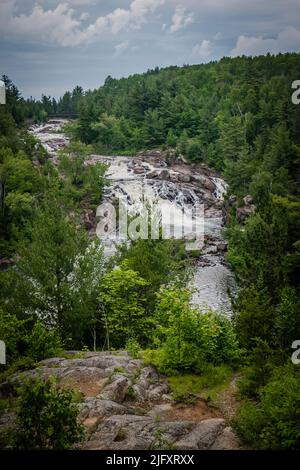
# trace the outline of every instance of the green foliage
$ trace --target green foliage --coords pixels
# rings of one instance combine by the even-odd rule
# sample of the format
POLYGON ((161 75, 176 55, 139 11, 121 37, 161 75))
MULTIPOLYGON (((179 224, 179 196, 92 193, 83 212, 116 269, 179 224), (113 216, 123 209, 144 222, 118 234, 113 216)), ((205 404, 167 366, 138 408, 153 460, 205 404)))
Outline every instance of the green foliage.
POLYGON ((135 338, 141 344, 145 342, 151 330, 151 319, 146 315, 145 308, 145 288, 148 283, 135 272, 125 265, 115 269, 103 276, 100 287, 100 300, 103 304, 103 315, 109 334, 111 344, 115 348, 121 348, 125 346, 126 342, 129 338, 135 338))
POLYGON ((212 399, 216 398, 218 393, 225 389, 229 384, 233 374, 232 368, 226 364, 217 366, 207 365, 200 375, 192 374, 180 374, 168 377, 168 382, 170 386, 174 400, 182 402, 190 401, 192 397, 200 397, 206 399, 212 399))
POLYGON ((25 382, 19 391, 19 401, 17 419, 14 440, 14 446, 18 449, 30 450, 43 449, 59 450, 68 449, 83 439, 83 427, 77 423, 77 418, 79 409, 75 395, 70 391, 58 389, 54 382, 49 380, 36 379, 25 382))
POLYGON ((159 301, 155 312, 156 328, 153 334, 153 341, 159 348, 152 353, 152 361, 161 371, 188 370, 201 371, 209 363, 215 364, 230 363, 237 361, 239 355, 237 341, 231 324, 226 318, 213 312, 207 312, 203 313, 190 306, 190 292, 186 289, 171 286, 159 293, 159 301))
POLYGON ((128 352, 132 358, 136 359, 136 358, 140 357, 141 352, 141 348, 138 342, 135 338, 131 338, 127 340, 125 347, 126 351, 128 351, 128 352))
POLYGON ((59 169, 64 178, 64 197, 75 204, 83 204, 93 208, 97 206, 101 202, 103 186, 107 183, 104 177, 107 168, 105 164, 87 165, 85 163, 86 159, 92 152, 92 148, 80 142, 72 142, 67 149, 64 149, 59 158, 59 169))
POLYGON ((24 240, 18 246, 18 254, 21 256, 14 269, 2 274, 3 280, 3 294, 8 300, 5 304, 5 308, 10 314, 15 314, 21 318, 25 309, 34 318, 38 315, 44 325, 50 327, 56 326, 60 329, 60 333, 67 342, 67 346, 80 347, 87 341, 91 341, 92 337, 89 329, 99 315, 97 298, 99 283, 104 270, 103 252, 98 243, 90 244, 86 234, 81 228, 64 213, 58 201, 51 199, 41 207, 33 221, 27 228, 29 240, 24 240))
POLYGON ((127 244, 120 247, 120 252, 119 259, 125 261, 127 266, 134 271, 138 273, 141 277, 147 281, 145 288, 146 308, 150 315, 153 311, 157 298, 156 294, 162 285, 165 285, 175 277, 182 276, 187 272, 182 269, 184 266, 184 259, 186 256, 185 246, 183 242, 174 240, 162 240, 164 239, 153 240, 149 239, 145 240, 140 239, 133 242, 128 247, 127 244))
POLYGON ((27 340, 28 350, 27 354, 35 361, 40 361, 47 358, 58 356, 62 351, 62 347, 61 340, 58 333, 55 329, 50 329, 43 326, 40 321, 37 321, 34 326, 32 332, 29 336, 27 340))
POLYGON ((259 403, 254 403, 250 401, 246 401, 241 407, 234 423, 238 432, 244 440, 256 448, 263 449, 300 449, 300 421, 299 410, 300 388, 300 378, 298 369, 290 365, 275 370, 269 382, 259 390, 259 403))
POLYGON ((0 308, 0 336, 1 340, 5 342, 6 346, 6 350, 7 362, 10 365, 12 359, 16 358, 20 344, 25 342, 26 328, 26 323, 29 323, 24 320, 19 320, 15 315, 6 312, 0 308))

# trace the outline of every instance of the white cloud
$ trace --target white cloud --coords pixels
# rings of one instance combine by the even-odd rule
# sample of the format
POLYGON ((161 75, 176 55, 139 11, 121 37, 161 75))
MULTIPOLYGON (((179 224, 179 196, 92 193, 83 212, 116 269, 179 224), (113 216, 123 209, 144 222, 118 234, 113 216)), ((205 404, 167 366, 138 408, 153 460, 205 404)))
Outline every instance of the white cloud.
POLYGON ((122 31, 128 31, 132 29, 140 29, 148 20, 148 15, 154 12, 159 6, 163 5, 165 0, 132 0, 128 9, 117 8, 106 15, 98 17, 95 21, 85 28, 82 28, 82 23, 86 17, 83 13, 78 19, 76 16, 76 11, 70 7, 70 2, 75 6, 91 3, 89 0, 69 0, 68 3, 60 3, 52 9, 45 10, 39 5, 35 5, 30 14, 16 14, 14 8, 15 0, 1 0, 0 7, 0 28, 8 35, 15 35, 31 41, 37 41, 58 44, 64 46, 76 46, 80 44, 88 44, 95 41, 105 34, 116 34, 122 31))
POLYGON ((118 44, 115 47, 115 51, 114 56, 117 57, 119 56, 127 50, 128 50, 129 46, 129 41, 125 41, 118 44))
POLYGON ((300 30, 293 27, 288 27, 281 31, 276 38, 266 38, 262 36, 246 36, 242 35, 238 37, 235 48, 231 52, 231 56, 248 55, 257 55, 269 53, 276 54, 280 52, 296 51, 300 51, 300 30))
POLYGON ((178 5, 175 10, 175 12, 172 18, 172 24, 170 28, 170 33, 174 33, 186 27, 186 26, 194 21, 194 15, 193 13, 189 13, 185 10, 187 9, 181 5, 178 5))
POLYGON ((72 6, 84 6, 95 5, 97 1, 98 0, 66 0, 67 3, 72 6))
POLYGON ((192 50, 192 55, 196 57, 202 59, 200 60, 205 60, 209 58, 212 54, 213 42, 210 42, 212 41, 204 39, 201 43, 194 46, 192 50))

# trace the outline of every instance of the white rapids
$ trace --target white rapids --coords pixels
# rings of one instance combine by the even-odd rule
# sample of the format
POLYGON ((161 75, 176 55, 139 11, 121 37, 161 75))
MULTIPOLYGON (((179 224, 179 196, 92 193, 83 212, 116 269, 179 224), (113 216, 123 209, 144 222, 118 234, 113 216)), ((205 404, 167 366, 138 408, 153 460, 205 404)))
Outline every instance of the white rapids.
MULTIPOLYGON (((134 157, 91 155, 89 159, 90 165, 99 162, 108 164, 108 172, 109 184, 104 191, 104 201, 110 202, 115 198, 122 197, 127 203, 129 210, 135 211, 144 198, 150 203, 159 202, 163 221, 165 216, 168 220, 168 215, 171 209, 175 215, 172 220, 174 234, 182 221, 182 210, 202 202, 205 208, 204 231, 206 242, 201 255, 195 264, 190 287, 193 291, 192 303, 199 306, 202 311, 211 309, 231 315, 231 297, 236 291, 236 286, 233 275, 225 262, 224 255, 226 248, 222 233, 222 212, 220 204, 226 194, 227 184, 213 172, 201 168, 193 169, 184 164, 168 166, 161 156, 145 155, 134 157)), ((62 149, 70 143, 62 128, 66 121, 57 119, 38 126, 32 126, 30 131, 42 144, 56 164, 58 150, 62 149)), ((112 239, 106 248, 111 253, 112 239)), ((191 225, 193 217, 190 213, 190 219, 191 225)), ((187 212, 189 218, 189 208, 187 212)))

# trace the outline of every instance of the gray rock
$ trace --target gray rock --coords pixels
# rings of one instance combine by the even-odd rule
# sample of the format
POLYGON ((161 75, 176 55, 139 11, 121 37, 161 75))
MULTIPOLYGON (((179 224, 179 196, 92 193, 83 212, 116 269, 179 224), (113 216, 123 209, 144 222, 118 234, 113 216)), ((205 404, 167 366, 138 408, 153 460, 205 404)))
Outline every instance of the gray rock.
POLYGON ((96 397, 90 397, 81 405, 80 418, 81 420, 85 420, 89 418, 101 418, 113 415, 125 414, 127 412, 127 408, 124 406, 111 400, 100 399, 96 397))
POLYGON ((192 175, 191 180, 197 183, 202 187, 210 191, 210 192, 214 192, 216 190, 216 186, 214 182, 209 178, 207 176, 201 175, 192 175))
POLYGON ((147 399, 151 401, 156 401, 161 400, 163 395, 169 392, 169 388, 167 384, 168 383, 161 383, 148 391, 147 395, 147 399))
POLYGON ((225 427, 225 421, 222 419, 216 418, 205 420, 196 425, 194 429, 182 439, 176 442, 175 445, 176 448, 182 450, 202 450, 209 449, 213 445, 217 438, 222 432, 225 427))
POLYGON ((237 437, 233 431, 231 427, 226 427, 220 435, 219 435, 210 449, 213 450, 239 450, 240 448, 240 443, 237 437))
POLYGON ((226 252, 228 248, 228 247, 227 243, 223 242, 225 243, 222 242, 220 243, 218 243, 217 246, 217 250, 221 252, 226 252))
POLYGON ((243 207, 237 208, 236 213, 237 219, 239 223, 241 223, 245 222, 246 219, 256 211, 256 206, 252 205, 248 205, 243 207))
POLYGON ((249 205, 253 204, 253 197, 250 195, 248 195, 244 197, 243 200, 245 205, 249 205))
POLYGON ((233 206, 236 202, 237 201, 237 197, 234 195, 230 195, 229 199, 228 200, 229 206, 233 206))
POLYGON ((98 396, 98 398, 115 401, 119 403, 123 402, 129 387, 132 385, 132 381, 128 378, 122 375, 116 375, 112 378, 112 382, 104 388, 104 389, 98 396))

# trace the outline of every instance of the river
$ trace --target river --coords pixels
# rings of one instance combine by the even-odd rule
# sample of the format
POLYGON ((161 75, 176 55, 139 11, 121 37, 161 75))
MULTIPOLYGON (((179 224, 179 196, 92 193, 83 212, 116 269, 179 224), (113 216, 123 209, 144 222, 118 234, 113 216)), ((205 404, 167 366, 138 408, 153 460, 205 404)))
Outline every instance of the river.
MULTIPOLYGON (((121 198, 125 201, 130 214, 135 213, 145 199, 151 204, 158 204, 162 215, 162 220, 168 220, 171 210, 173 214, 171 221, 171 234, 175 234, 180 230, 183 210, 185 219, 185 226, 195 229, 194 215, 193 208, 202 205, 204 212, 204 219, 203 232, 205 242, 201 253, 195 261, 190 286, 193 291, 192 303, 203 310, 211 309, 231 315, 231 295, 235 293, 236 287, 233 275, 225 261, 226 244, 222 232, 222 202, 226 189, 226 184, 216 173, 203 165, 191 166, 179 161, 167 164, 162 152, 154 151, 138 155, 134 157, 91 155, 88 160, 87 164, 106 163, 108 167, 109 186, 104 189, 104 202, 111 202, 117 198, 121 198)), ((54 164, 57 164, 58 151, 63 149, 68 145, 69 140, 62 130, 66 120, 49 120, 46 124, 31 126, 30 131, 42 144, 47 151, 54 164)), ((108 251, 112 249, 113 239, 102 240, 108 251)))

